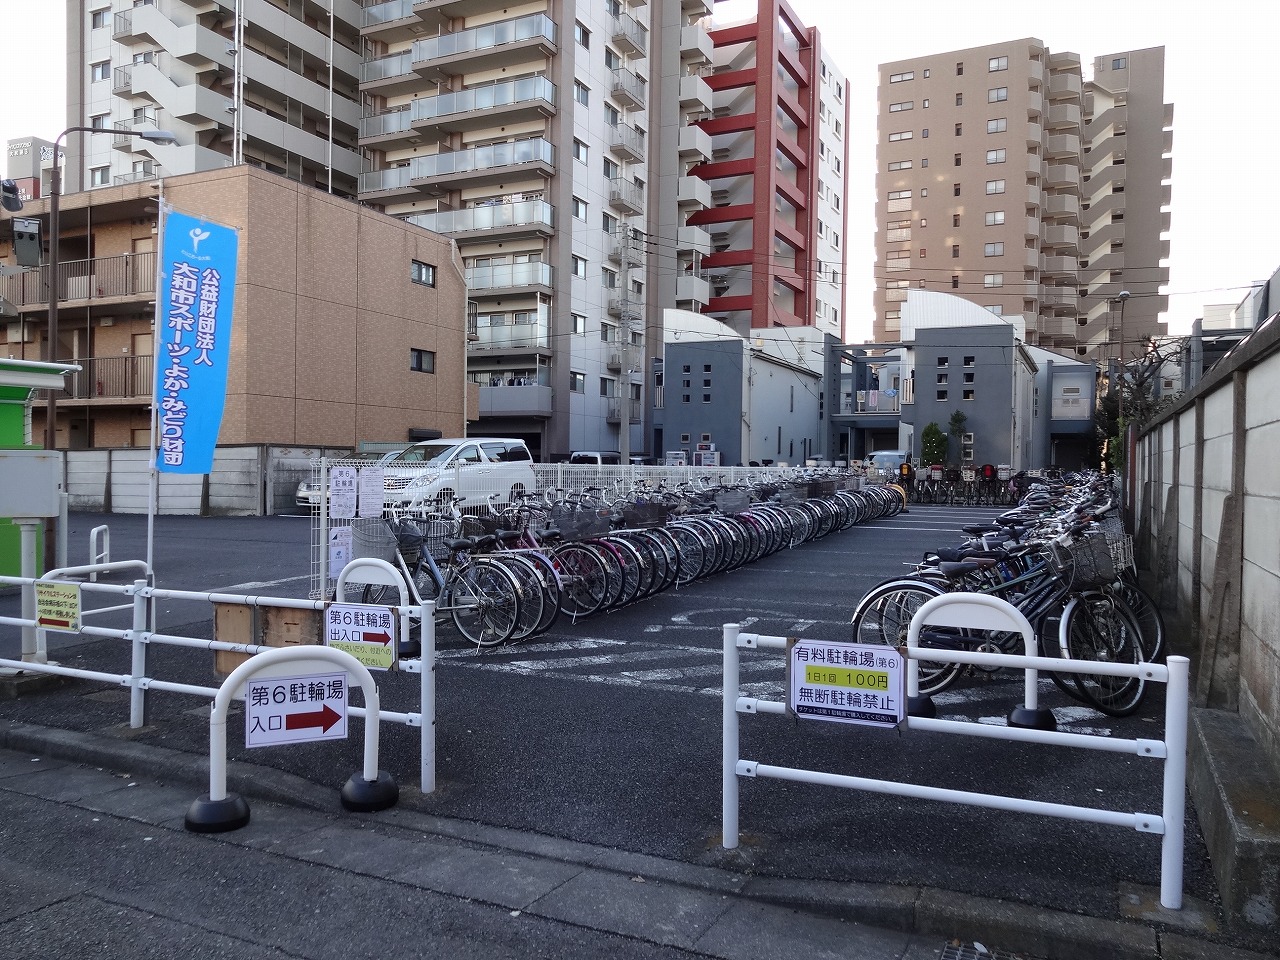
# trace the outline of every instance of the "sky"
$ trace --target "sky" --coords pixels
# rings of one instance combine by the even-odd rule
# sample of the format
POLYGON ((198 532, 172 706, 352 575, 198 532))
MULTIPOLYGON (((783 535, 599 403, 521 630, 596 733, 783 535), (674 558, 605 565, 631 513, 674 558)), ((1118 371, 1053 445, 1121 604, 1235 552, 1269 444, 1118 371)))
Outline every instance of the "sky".
MULTIPOLYGON (((1165 101, 1174 105, 1168 320, 1170 333, 1186 333, 1206 304, 1238 303, 1252 283, 1266 280, 1280 265, 1280 196, 1275 169, 1280 133, 1274 106, 1280 102, 1280 70, 1275 70, 1274 32, 1260 4, 1246 0, 1220 0, 1212 6, 1076 0, 1069 4, 1028 3, 1024 0, 990 0, 980 5, 947 0, 915 0, 908 4, 855 4, 848 0, 790 0, 803 22, 819 29, 824 47, 850 82, 849 191, 846 201, 847 290, 846 341, 857 341, 870 336, 873 289, 877 68, 881 63, 1033 36, 1053 50, 1078 52, 1087 70, 1096 55, 1163 45, 1166 49, 1165 101)), ((6 29, 0 40, 0 142, 32 135, 52 141, 65 126, 65 4, 57 0, 5 0, 6 29)), ((754 15, 755 0, 726 0, 716 4, 716 19, 739 19, 754 15)))

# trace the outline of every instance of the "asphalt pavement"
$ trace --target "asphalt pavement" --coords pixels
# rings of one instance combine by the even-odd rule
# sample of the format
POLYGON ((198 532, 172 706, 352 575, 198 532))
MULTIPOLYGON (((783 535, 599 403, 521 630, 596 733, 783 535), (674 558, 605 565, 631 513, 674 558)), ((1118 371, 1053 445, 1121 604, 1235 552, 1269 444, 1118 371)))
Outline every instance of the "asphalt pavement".
MULTIPOLYGON (((612 614, 557 626, 535 642, 479 653, 442 630, 438 671, 438 789, 424 796, 417 788, 417 730, 384 723, 380 762, 401 785, 397 807, 374 815, 341 811, 337 789, 360 765, 359 740, 248 750, 232 724, 230 786, 249 800, 251 824, 230 834, 196 835, 182 829, 187 806, 208 788, 208 706, 198 698, 152 691, 148 726, 129 729, 127 690, 85 680, 33 690, 0 704, 0 885, 0 957, 178 956, 199 939, 198 956, 508 956, 756 956, 787 949, 819 956, 904 958, 990 956, 1245 958, 1275 948, 1223 929, 1212 875, 1193 811, 1188 808, 1183 911, 1158 907, 1159 838, 1122 830, 905 798, 770 781, 742 780, 741 847, 729 852, 720 846, 720 625, 733 620, 761 633, 845 639, 851 607, 864 590, 931 546, 948 543, 971 513, 914 507, 911 514, 857 528, 612 614), (124 936, 152 951, 119 949, 124 936)), ((1159 810, 1159 766, 1145 760, 1033 750, 989 741, 842 729, 763 716, 743 718, 743 756, 766 762, 1125 810, 1159 810)), ((157 520, 157 568, 162 586, 304 597, 309 587, 309 522, 303 518, 165 518, 157 520)), ((1020 681, 973 680, 941 697, 940 715, 996 724, 1018 696, 1020 681)), ((1064 729, 1158 737, 1162 701, 1123 721, 1092 714, 1046 685, 1043 697, 1064 729)), ((211 684, 211 652, 152 646, 147 673, 174 682, 211 684)), ((55 660, 89 669, 128 673, 127 648, 76 638, 53 643, 55 660)), ((92 525, 111 523, 114 559, 139 555, 144 518, 75 515, 72 560, 92 525)), ((212 637, 210 613, 175 603, 161 609, 161 632, 212 637)), ((781 689, 782 666, 762 655, 744 657, 744 682, 763 697, 781 689)), ((384 709, 412 709, 416 676, 380 676, 384 709)), ((0 655, 13 656, 17 631, 0 627, 0 655)))

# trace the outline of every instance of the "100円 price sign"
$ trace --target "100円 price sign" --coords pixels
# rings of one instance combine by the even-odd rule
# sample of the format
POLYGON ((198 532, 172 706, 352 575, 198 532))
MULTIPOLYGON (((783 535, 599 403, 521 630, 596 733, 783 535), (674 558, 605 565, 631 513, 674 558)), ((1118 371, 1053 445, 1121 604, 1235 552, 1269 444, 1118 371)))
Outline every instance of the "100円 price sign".
POLYGON ((905 719, 905 657, 895 649, 887 646, 799 639, 791 638, 788 643, 787 673, 788 707, 797 717, 882 727, 895 727, 905 719))

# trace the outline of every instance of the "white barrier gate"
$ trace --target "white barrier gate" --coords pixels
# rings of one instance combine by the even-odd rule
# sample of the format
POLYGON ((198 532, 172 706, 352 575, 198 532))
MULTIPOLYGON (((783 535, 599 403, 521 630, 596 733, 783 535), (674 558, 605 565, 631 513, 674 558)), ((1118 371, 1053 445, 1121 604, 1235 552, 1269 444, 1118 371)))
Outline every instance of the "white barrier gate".
MULTIPOLYGON (((972 594, 948 594, 927 601, 913 617, 908 640, 908 685, 912 689, 919 659, 1020 669, 1138 677, 1167 684, 1164 740, 1127 739, 908 716, 903 725, 908 729, 1089 749, 1164 760, 1162 814, 1153 814, 1106 810, 762 764, 740 757, 738 713, 788 714, 787 703, 740 696, 739 649, 787 649, 788 637, 742 633, 738 624, 723 625, 722 837, 724 849, 736 849, 739 839, 739 777, 762 777, 979 806, 1123 827, 1162 836, 1160 905, 1170 909, 1182 908, 1182 885, 1189 659, 1170 655, 1166 664, 1128 665, 1017 655, 915 648, 923 624, 975 626, 972 594), (957 621, 948 618, 948 606, 957 621)), ((1010 606, 996 598, 981 598, 1010 606)))

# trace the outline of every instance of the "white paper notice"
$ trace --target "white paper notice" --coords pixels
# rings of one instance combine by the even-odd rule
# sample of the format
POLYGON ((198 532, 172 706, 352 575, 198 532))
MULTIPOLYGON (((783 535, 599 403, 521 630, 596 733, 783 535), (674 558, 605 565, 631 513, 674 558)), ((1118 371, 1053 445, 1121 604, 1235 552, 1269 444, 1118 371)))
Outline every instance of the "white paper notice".
POLYGON ((373 466, 360 469, 359 474, 359 517, 364 518, 378 518, 382 516, 385 495, 384 484, 384 476, 385 472, 383 466, 373 466))
POLYGON ((351 519, 356 516, 357 496, 357 471, 355 467, 336 466, 331 468, 329 476, 330 487, 329 516, 336 519, 351 519))

